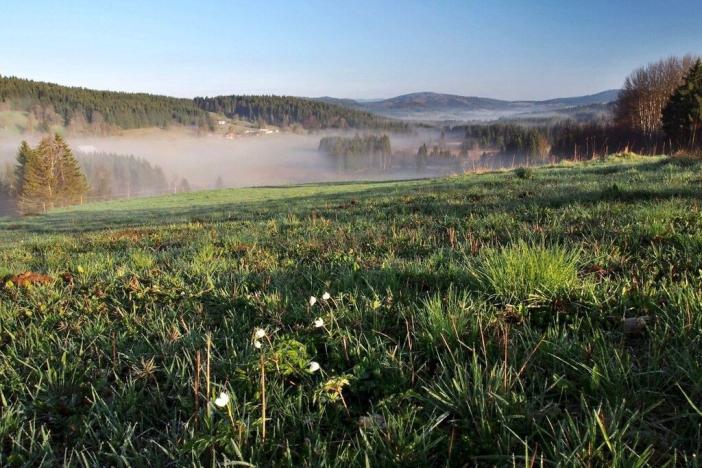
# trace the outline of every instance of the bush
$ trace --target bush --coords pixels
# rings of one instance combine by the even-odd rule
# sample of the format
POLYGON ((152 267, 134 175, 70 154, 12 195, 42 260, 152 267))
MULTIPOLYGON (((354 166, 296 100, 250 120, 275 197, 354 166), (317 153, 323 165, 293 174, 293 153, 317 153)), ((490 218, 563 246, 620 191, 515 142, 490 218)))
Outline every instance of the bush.
POLYGON ((515 174, 518 178, 523 179, 531 179, 533 176, 533 171, 531 168, 525 167, 520 167, 516 169, 515 170, 515 174))

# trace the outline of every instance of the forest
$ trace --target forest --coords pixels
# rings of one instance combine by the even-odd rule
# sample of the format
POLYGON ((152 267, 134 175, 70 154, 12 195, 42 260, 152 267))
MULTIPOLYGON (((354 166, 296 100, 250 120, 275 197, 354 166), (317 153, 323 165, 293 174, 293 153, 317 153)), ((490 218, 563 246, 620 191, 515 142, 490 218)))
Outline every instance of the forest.
POLYGON ((88 181, 90 188, 88 196, 93 200, 103 200, 115 198, 128 198, 136 196, 144 196, 162 194, 169 190, 169 183, 161 167, 150 163, 143 158, 139 158, 132 155, 124 155, 109 153, 77 153, 77 159, 88 181))
MULTIPOLYGON (((190 184, 186 178, 175 178, 169 182, 161 166, 149 163, 146 159, 129 155, 106 153, 79 153, 75 153, 75 160, 87 185, 79 193, 78 200, 83 202, 156 195, 173 192, 190 192, 190 184)), ((0 168, 0 216, 14 213, 18 202, 22 205, 22 192, 25 188, 23 166, 31 149, 23 144, 20 148, 17 162, 5 162, 0 168)), ((47 197, 42 193, 32 197, 38 199, 47 197)), ((27 207, 25 202, 24 212, 31 212, 27 207)), ((63 151, 71 151, 65 145, 63 151)))
POLYGON ((214 124, 209 112, 223 114, 228 117, 284 127, 298 125, 306 129, 343 128, 377 128, 401 131, 408 129, 405 123, 376 116, 370 113, 312 100, 287 96, 235 96, 199 97, 192 100, 141 93, 113 92, 66 86, 0 75, 0 110, 17 110, 30 113, 27 131, 50 132, 54 126, 62 126, 76 131, 107 132, 116 129, 130 129, 152 127, 166 128, 173 125, 195 127, 201 130, 213 130, 214 124))
POLYGON ((390 139, 387 134, 379 135, 369 135, 361 136, 357 134, 353 137, 325 137, 320 140, 319 150, 328 155, 335 163, 339 170, 346 170, 375 169, 383 171, 390 169, 392 151, 390 139))
POLYGON ((686 153, 691 154, 699 153, 702 147, 698 134, 702 133, 702 62, 689 56, 681 57, 671 57, 652 63, 633 71, 627 78, 615 104, 613 118, 609 121, 593 123, 578 123, 567 121, 551 125, 534 125, 528 126, 513 124, 464 125, 451 127, 446 130, 464 135, 463 148, 468 149, 483 148, 487 150, 480 159, 482 164, 494 167, 502 166, 510 162, 514 164, 528 164, 540 161, 570 159, 591 159, 613 153, 630 152, 646 155, 686 153))
POLYGON ((308 129, 338 128, 342 129, 349 128, 376 128, 399 131, 407 130, 408 126, 404 122, 379 117, 371 113, 313 100, 288 96, 234 96, 204 97, 195 98, 194 102, 199 108, 210 112, 223 114, 231 118, 236 117, 255 122, 260 122, 283 127, 287 127, 293 124, 299 124, 308 129))
POLYGON ((190 100, 142 93, 130 93, 94 90, 76 87, 71 87, 19 78, 0 76, 0 104, 12 110, 20 110, 29 112, 37 127, 33 130, 48 131, 52 125, 79 128, 87 126, 95 130, 107 130, 112 127, 127 129, 149 127, 159 127, 164 128, 174 124, 193 126, 210 126, 208 115, 190 100))

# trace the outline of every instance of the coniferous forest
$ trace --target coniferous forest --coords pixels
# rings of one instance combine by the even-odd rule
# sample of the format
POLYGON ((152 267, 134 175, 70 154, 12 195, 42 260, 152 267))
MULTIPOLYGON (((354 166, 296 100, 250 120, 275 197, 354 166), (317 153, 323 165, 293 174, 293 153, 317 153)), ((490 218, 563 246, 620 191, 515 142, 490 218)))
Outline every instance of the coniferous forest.
POLYGON ((0 76, 0 110, 4 108, 29 112, 34 130, 47 131, 57 125, 79 130, 87 129, 106 132, 112 129, 129 129, 151 127, 165 128, 174 125, 190 126, 208 130, 213 129, 213 120, 209 113, 218 113, 232 118, 285 127, 298 124, 306 129, 342 128, 380 128, 398 130, 406 130, 406 124, 376 116, 370 113, 312 100, 287 96, 235 96, 201 97, 192 100, 141 93, 131 93, 95 90, 76 87, 71 87, 19 78, 0 76))
POLYGON ((402 131, 407 129, 408 125, 402 122, 379 117, 371 113, 313 100, 288 96, 220 96, 211 98, 195 98, 194 102, 201 109, 211 112, 220 113, 230 117, 236 117, 251 121, 261 121, 268 124, 285 127, 295 124, 299 124, 308 129, 339 128, 377 128, 402 131))

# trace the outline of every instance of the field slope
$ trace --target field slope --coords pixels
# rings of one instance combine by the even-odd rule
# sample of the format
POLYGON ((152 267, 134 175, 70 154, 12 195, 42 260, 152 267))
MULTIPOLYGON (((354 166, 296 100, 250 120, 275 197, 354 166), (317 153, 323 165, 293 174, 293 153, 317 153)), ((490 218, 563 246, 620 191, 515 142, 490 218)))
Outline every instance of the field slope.
POLYGON ((685 160, 614 158, 604 162, 406 182, 338 184, 228 190, 98 204, 21 219, 0 219, 0 376, 0 465, 209 465, 235 460, 261 466, 349 466, 488 465, 634 466, 693 465, 702 445, 702 235, 700 163, 685 160), (28 270, 42 275, 13 277, 28 270))

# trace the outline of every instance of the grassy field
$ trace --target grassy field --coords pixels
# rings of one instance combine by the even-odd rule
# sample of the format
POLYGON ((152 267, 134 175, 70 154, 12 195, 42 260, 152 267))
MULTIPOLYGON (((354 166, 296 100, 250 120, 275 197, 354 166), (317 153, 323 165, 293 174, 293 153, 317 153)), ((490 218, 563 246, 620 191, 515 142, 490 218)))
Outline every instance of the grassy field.
POLYGON ((0 290, 0 465, 213 465, 228 462, 266 466, 649 466, 698 465, 702 444, 702 164, 690 161, 632 157, 593 163, 420 181, 227 190, 89 205, 38 217, 0 220, 0 276, 32 271, 50 276, 27 287, 8 280, 0 290))

